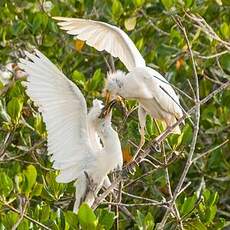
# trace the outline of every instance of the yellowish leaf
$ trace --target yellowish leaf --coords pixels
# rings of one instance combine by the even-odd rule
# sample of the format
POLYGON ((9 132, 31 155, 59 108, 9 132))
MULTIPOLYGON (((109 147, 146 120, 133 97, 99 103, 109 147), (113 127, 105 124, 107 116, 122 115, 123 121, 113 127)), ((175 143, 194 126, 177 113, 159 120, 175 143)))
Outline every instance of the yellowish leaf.
POLYGON ((176 68, 178 71, 181 67, 182 66, 184 65, 184 59, 183 58, 178 58, 180 59, 177 59, 176 64, 176 68))
POLYGON ((127 164, 132 160, 131 149, 130 150, 130 145, 126 145, 122 150, 123 158, 124 163, 127 164))
POLYGON ((136 25, 136 17, 131 17, 127 19, 126 19, 124 23, 125 27, 128 31, 130 31, 134 29, 136 25))
POLYGON ((84 41, 77 39, 76 39, 74 44, 75 46, 76 51, 79 52, 81 51, 85 43, 84 41))

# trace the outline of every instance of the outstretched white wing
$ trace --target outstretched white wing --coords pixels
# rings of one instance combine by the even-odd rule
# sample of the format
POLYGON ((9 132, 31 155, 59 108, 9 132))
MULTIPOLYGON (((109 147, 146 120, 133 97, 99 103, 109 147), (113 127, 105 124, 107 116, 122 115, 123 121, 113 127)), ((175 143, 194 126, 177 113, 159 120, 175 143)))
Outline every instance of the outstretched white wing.
POLYGON ((73 35, 77 35, 77 38, 86 42, 88 45, 93 47, 99 51, 103 51, 104 50, 111 54, 112 56, 117 57, 121 60, 129 71, 136 67, 141 67, 145 66, 145 61, 133 42, 124 31, 115 26, 102 22, 84 19, 73 18, 59 17, 53 17, 57 20, 62 22, 57 23, 62 29, 67 31, 67 33, 73 35))
POLYGON ((48 134, 48 151, 52 156, 52 160, 54 160, 54 168, 60 170, 60 174, 57 178, 57 182, 68 182, 75 179, 82 173, 86 166, 88 160, 93 158, 93 152, 90 144, 87 123, 87 108, 85 99, 79 89, 50 61, 40 52, 36 49, 36 55, 26 52, 26 56, 31 60, 21 59, 19 65, 28 75, 28 80, 26 83, 28 94, 38 107, 43 116, 46 126, 48 134))

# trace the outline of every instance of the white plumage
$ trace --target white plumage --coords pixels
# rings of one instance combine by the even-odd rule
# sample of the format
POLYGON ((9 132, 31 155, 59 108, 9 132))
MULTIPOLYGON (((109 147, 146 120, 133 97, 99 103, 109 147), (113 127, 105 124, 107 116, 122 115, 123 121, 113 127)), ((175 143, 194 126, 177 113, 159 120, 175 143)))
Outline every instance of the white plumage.
POLYGON ((93 106, 87 114, 87 107, 85 99, 78 87, 74 84, 51 62, 39 51, 35 49, 36 55, 26 52, 26 56, 30 59, 20 59, 19 67, 29 75, 26 83, 27 93, 38 107, 43 116, 48 134, 48 151, 52 156, 51 158, 54 162, 53 167, 61 172, 56 179, 59 183, 67 183, 76 180, 75 184, 76 188, 76 199, 74 209, 76 212, 81 201, 85 200, 89 205, 93 204, 95 196, 100 189, 104 181, 108 185, 108 181, 107 174, 114 169, 122 166, 122 155, 120 142, 117 134, 113 129, 111 125, 111 117, 109 116, 101 120, 99 116, 103 107, 101 102, 97 100, 93 100, 93 106), (90 190, 88 184, 87 173, 93 182, 94 191, 90 190), (103 145, 100 144, 100 139, 103 145))
POLYGON ((123 62, 129 71, 135 66, 145 66, 145 61, 132 41, 131 41, 126 33, 117 27, 103 22, 96 21, 84 19, 73 18, 57 17, 53 18, 62 22, 57 23, 62 28, 60 29, 66 30, 68 34, 75 35, 79 39, 85 41, 88 45, 93 47, 99 51, 103 51, 104 50, 111 54, 112 56, 117 57, 123 62))
MULTIPOLYGON (((112 95, 118 95, 130 99, 134 99, 138 100, 140 105, 138 112, 141 129, 142 143, 143 144, 144 137, 145 117, 147 113, 153 116, 152 117, 165 122, 169 126, 175 123, 183 114, 177 95, 167 80, 158 72, 146 66, 144 59, 132 41, 124 31, 116 27, 103 22, 81 19, 59 17, 55 17, 61 29, 66 30, 68 34, 76 35, 78 39, 86 41, 86 43, 100 51, 105 50, 115 57, 118 57, 124 64, 129 71, 128 75, 118 70, 117 72, 108 74, 108 80, 105 89, 109 91, 112 95)), ((172 132, 175 133, 180 133, 180 129, 178 125, 172 132)))

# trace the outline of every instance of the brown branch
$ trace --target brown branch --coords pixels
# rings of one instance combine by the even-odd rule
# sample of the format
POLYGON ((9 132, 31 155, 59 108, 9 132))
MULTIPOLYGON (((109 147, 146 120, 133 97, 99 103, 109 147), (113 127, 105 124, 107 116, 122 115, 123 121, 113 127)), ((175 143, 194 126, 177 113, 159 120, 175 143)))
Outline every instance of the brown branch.
POLYGON ((23 203, 23 199, 24 198, 20 197, 20 204, 21 208, 20 217, 17 221, 12 228, 12 230, 17 230, 17 228, 23 220, 25 215, 29 200, 27 199, 26 198, 24 205, 23 203))
POLYGON ((5 138, 4 142, 0 148, 0 160, 4 157, 5 153, 5 152, 7 148, 11 143, 11 140, 12 142, 14 136, 15 128, 7 134, 5 138))

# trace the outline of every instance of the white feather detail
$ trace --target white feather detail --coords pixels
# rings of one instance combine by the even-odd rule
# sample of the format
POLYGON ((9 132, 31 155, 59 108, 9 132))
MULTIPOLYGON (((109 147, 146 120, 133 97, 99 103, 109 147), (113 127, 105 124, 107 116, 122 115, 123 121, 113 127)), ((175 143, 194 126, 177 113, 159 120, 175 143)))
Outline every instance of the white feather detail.
POLYGON ((20 62, 19 67, 26 71, 28 75, 28 80, 26 83, 27 93, 39 108, 42 113, 48 133, 48 153, 53 155, 51 159, 54 161, 54 168, 61 170, 60 174, 57 178, 57 182, 68 182, 77 178, 85 169, 86 161, 93 161, 94 156, 88 134, 87 115, 87 109, 85 100, 79 89, 52 63, 41 53, 36 49, 36 55, 25 52, 27 57, 31 60, 21 59, 20 62))
POLYGON ((62 30, 66 30, 68 34, 75 35, 79 39, 85 41, 88 45, 93 47, 99 51, 105 50, 113 56, 119 58, 124 64, 129 71, 136 67, 145 67, 145 61, 133 42, 124 31, 117 27, 103 22, 84 19, 74 18, 58 17, 54 17, 54 19, 60 21, 58 24, 62 30))

